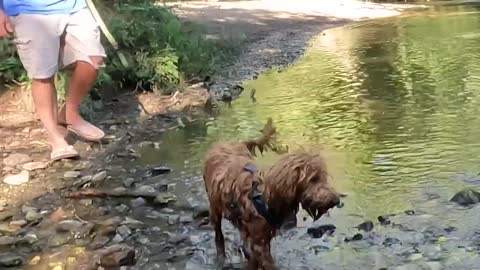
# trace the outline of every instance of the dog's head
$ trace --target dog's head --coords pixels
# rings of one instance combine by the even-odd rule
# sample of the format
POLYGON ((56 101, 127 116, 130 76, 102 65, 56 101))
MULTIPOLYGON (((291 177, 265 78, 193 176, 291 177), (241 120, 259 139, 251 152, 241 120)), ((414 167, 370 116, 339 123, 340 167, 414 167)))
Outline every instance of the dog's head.
POLYGON ((317 220, 331 209, 337 206, 341 206, 340 196, 330 184, 328 180, 328 176, 324 162, 319 156, 305 155, 302 161, 302 166, 297 167, 299 171, 299 177, 297 187, 297 197, 303 209, 305 209, 314 220, 317 220))

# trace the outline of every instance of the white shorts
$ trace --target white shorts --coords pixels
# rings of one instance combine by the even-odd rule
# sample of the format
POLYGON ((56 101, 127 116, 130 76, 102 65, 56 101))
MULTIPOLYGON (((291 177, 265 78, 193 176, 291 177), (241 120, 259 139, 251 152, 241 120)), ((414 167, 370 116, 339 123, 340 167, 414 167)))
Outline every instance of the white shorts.
POLYGON ((35 79, 44 79, 51 78, 60 69, 66 67, 79 61, 83 61, 92 64, 95 68, 99 68, 92 61, 90 57, 96 56, 101 57, 106 57, 105 51, 100 41, 100 31, 97 23, 87 7, 75 13, 69 14, 39 15, 40 14, 21 14, 10 18, 14 28, 15 41, 20 59, 30 78, 35 79))

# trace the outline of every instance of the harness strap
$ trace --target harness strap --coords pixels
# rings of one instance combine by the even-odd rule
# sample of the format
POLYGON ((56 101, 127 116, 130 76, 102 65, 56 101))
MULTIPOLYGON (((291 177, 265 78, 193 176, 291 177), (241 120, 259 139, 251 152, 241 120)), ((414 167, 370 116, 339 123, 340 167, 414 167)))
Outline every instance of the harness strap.
MULTIPOLYGON (((276 229, 279 229, 281 225, 276 220, 270 211, 267 203, 265 199, 264 194, 257 190, 257 185, 254 183, 252 187, 251 200, 255 208, 260 215, 264 217, 271 226, 276 229)), ((244 167, 244 170, 251 173, 251 174, 255 174, 257 171, 255 166, 251 164, 249 164, 244 167)))

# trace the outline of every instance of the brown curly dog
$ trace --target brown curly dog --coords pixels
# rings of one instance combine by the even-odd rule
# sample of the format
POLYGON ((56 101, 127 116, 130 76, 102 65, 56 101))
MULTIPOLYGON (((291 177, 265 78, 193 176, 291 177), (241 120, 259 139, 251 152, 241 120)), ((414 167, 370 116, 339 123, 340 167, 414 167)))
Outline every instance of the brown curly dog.
POLYGON ((270 250, 270 243, 276 232, 287 218, 298 211, 299 203, 316 220, 330 209, 339 203, 339 195, 329 186, 324 163, 319 156, 307 154, 289 154, 282 158, 262 174, 256 170, 254 158, 256 147, 262 152, 267 149, 277 151, 274 145, 276 131, 270 118, 263 130, 263 136, 258 140, 242 142, 219 143, 211 147, 206 156, 204 171, 204 179, 210 205, 210 218, 215 230, 215 238, 218 260, 218 266, 222 268, 225 258, 225 247, 221 224, 223 217, 230 221, 240 232, 244 244, 243 249, 248 262, 246 269, 253 270, 261 269, 266 270, 272 270, 276 269, 270 250))

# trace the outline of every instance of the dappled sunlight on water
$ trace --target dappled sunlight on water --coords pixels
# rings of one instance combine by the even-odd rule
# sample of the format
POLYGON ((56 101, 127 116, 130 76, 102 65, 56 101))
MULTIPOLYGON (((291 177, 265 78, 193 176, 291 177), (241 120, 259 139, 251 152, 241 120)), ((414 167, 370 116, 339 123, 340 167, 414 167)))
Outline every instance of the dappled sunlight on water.
MULTIPOLYGON (((291 67, 281 71, 273 70, 246 84, 246 93, 214 121, 205 119, 183 130, 173 131, 162 138, 162 149, 152 153, 147 162, 155 163, 160 156, 185 170, 179 178, 188 179, 196 175, 195 181, 185 180, 177 191, 187 194, 196 188, 199 197, 204 199, 202 179, 197 177, 201 170, 200 161, 209 144, 221 140, 234 140, 256 136, 263 122, 272 116, 280 132, 279 139, 291 149, 303 148, 321 152, 326 159, 337 189, 348 194, 345 208, 336 211, 326 220, 339 226, 344 232, 348 232, 363 219, 375 219, 380 215, 402 212, 409 209, 419 209, 429 214, 412 227, 433 224, 459 227, 459 237, 466 237, 480 216, 478 208, 462 211, 448 204, 448 199, 463 187, 480 184, 478 155, 480 149, 480 18, 476 12, 462 15, 401 18, 363 23, 327 31, 313 41, 312 46, 303 59, 291 67), (256 103, 251 102, 248 92, 256 88, 256 103), (439 199, 430 202, 432 196, 439 199)), ((315 265, 304 261, 322 259, 330 269, 340 269, 338 263, 344 261, 341 269, 355 269, 356 258, 365 258, 363 267, 371 267, 377 253, 364 253, 347 248, 330 252, 327 257, 305 252, 313 243, 302 240, 305 235, 277 238, 283 247, 289 246, 278 259, 288 266, 302 249, 302 265, 315 265), (349 262, 350 253, 357 253, 349 262)), ((266 166, 276 158, 272 153, 259 161, 266 166)))

